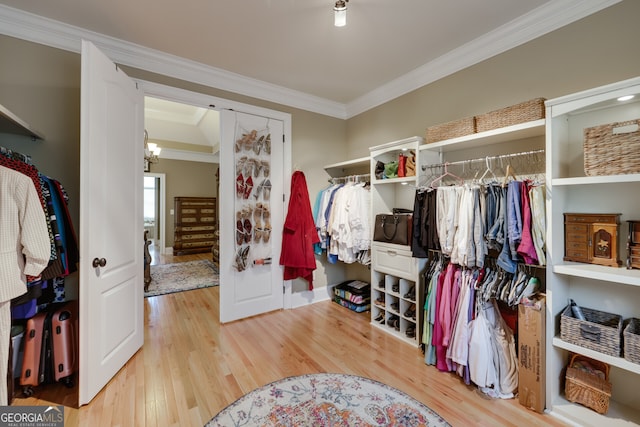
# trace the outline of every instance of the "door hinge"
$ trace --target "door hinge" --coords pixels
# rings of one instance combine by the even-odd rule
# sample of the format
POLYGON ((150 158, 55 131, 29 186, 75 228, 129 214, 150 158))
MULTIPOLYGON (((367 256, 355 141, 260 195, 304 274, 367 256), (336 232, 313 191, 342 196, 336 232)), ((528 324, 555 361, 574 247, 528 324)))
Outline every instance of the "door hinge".
POLYGON ((286 196, 287 195, 283 194, 283 202, 287 201, 286 200, 286 196))
POLYGON ((283 133, 282 138, 284 144, 285 142, 285 136, 283 133))

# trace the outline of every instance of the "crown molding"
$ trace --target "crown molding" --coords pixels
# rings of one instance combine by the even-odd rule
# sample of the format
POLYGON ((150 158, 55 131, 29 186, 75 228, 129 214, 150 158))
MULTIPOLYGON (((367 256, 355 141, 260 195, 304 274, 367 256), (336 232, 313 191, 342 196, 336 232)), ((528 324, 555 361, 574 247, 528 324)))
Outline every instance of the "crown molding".
POLYGON ((404 75, 381 86, 346 105, 347 118, 353 117, 366 111, 433 82, 511 49, 585 17, 618 3, 623 0, 556 0, 551 1, 516 19, 484 35, 427 63, 404 75))
POLYGON ((120 64, 156 73, 283 105, 342 119, 346 119, 345 105, 340 103, 243 76, 241 75, 128 42, 2 5, 0 5, 0 33, 32 42, 77 53, 81 53, 81 43, 82 39, 90 41, 98 47, 113 61, 120 64))
POLYGON ((209 163, 219 163, 219 151, 214 154, 210 153, 199 152, 166 148, 162 148, 159 158, 160 160, 165 159, 191 161, 209 163))
POLYGON ((25 40, 73 52, 80 53, 82 39, 92 41, 113 61, 120 64, 287 106, 342 119, 348 119, 412 91, 576 21, 622 1, 618 0, 554 0, 404 75, 385 84, 347 104, 339 103, 254 79, 114 38, 5 6, 0 4, 0 33, 25 40))

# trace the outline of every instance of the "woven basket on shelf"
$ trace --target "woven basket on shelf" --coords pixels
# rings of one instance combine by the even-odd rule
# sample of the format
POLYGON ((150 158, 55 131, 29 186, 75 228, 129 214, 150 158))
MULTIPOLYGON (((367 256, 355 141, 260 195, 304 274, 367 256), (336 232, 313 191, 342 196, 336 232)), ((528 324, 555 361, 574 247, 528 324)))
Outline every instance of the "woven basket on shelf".
POLYGON ((537 98, 528 101, 476 116, 476 131, 481 132, 496 129, 530 121, 538 120, 545 118, 545 98, 537 98))
POLYGON ((587 128, 584 131, 584 169, 587 176, 640 173, 640 119, 630 121, 613 123, 587 128))
POLYGON ((567 368, 565 380, 565 396, 567 400, 581 404, 592 409, 601 414, 606 414, 608 411, 612 387, 608 381, 609 377, 609 365, 602 362, 590 359, 578 354, 574 354, 567 368), (597 375, 586 372, 581 369, 574 367, 575 363, 582 360, 586 361, 592 366, 605 374, 605 379, 601 378, 597 375))
POLYGON ((624 330, 623 334, 624 348, 624 358, 629 361, 635 363, 640 364, 640 319, 635 318, 631 318, 624 330))
POLYGON ((568 305, 561 314, 561 339, 567 342, 589 349, 613 356, 619 357, 621 350, 622 317, 617 315, 583 307, 581 307, 583 313, 586 320, 580 320, 572 316, 571 307, 568 305))
POLYGON ((444 123, 428 127, 426 131, 426 143, 431 143, 448 139, 469 135, 476 132, 474 116, 464 118, 444 123))

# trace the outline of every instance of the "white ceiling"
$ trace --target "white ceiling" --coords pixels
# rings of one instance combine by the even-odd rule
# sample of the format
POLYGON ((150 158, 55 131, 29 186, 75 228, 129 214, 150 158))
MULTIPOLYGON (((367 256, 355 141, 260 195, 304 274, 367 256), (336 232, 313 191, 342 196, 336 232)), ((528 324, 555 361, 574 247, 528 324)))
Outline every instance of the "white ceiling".
MULTIPOLYGON (((48 1, 0 0, 7 8, 0 8, 0 33, 12 35, 8 27, 15 24, 16 18, 7 13, 16 8, 75 27, 68 34, 74 36, 98 33, 103 43, 125 41, 135 54, 151 49, 160 54, 170 54, 208 68, 209 76, 223 86, 224 77, 234 79, 236 92, 263 98, 270 97, 246 92, 258 87, 263 93, 281 91, 293 106, 300 106, 304 97, 347 109, 335 116, 348 117, 444 76, 595 12, 621 0, 349 0, 346 27, 333 27, 333 0, 191 0, 183 2, 162 0, 64 0, 48 1)), ((134 54, 122 54, 121 63, 139 67, 134 54)), ((24 37, 38 39, 38 32, 30 28, 24 37)))
POLYGON ((197 145, 213 148, 208 152, 217 151, 219 144, 219 113, 214 110, 176 102, 146 96, 144 109, 145 125, 149 139, 162 145, 161 141, 171 141, 197 145))

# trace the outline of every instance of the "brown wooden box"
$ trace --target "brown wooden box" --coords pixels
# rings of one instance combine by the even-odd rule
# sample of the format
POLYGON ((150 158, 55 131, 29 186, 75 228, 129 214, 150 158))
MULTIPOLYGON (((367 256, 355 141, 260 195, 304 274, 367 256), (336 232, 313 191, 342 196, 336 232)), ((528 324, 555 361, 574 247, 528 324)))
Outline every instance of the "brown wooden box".
POLYGON ((565 251, 564 260, 569 261, 589 263, 616 267, 621 264, 618 253, 619 220, 620 214, 565 213, 565 251))
POLYGON ((627 248, 627 255, 626 266, 628 270, 633 268, 640 269, 640 220, 629 220, 628 223, 627 248))

